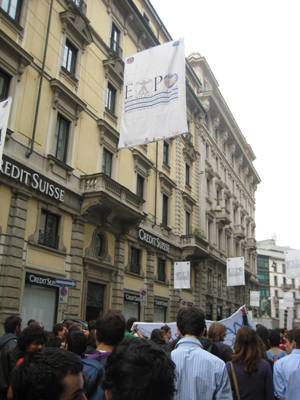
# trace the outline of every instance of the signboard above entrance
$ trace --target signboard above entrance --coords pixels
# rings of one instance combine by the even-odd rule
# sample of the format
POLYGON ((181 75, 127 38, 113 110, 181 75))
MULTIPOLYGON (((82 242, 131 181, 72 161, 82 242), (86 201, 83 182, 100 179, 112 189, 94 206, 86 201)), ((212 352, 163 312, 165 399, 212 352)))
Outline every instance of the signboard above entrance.
POLYGON ((145 231, 144 229, 140 228, 139 231, 139 239, 144 242, 145 242, 154 247, 167 253, 171 252, 170 251, 170 245, 159 238, 145 231))
POLYGON ((46 276, 42 276, 31 273, 26 273, 26 283, 45 287, 52 287, 56 288, 67 287, 76 287, 76 281, 69 279, 63 279, 50 277, 46 276))

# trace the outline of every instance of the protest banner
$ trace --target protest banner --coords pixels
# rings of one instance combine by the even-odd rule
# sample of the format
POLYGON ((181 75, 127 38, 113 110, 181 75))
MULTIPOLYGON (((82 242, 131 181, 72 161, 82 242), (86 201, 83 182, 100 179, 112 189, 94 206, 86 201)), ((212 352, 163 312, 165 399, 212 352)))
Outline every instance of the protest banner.
POLYGON ((190 287, 190 262, 175 262, 174 265, 174 288, 177 289, 189 289, 190 287))
POLYGON ((289 250, 285 253, 286 263, 286 274, 288 278, 299 278, 300 276, 300 250, 289 250))
POLYGON ((227 259, 227 286, 240 286, 245 285, 245 276, 244 261, 244 257, 233 257, 235 258, 231 258, 227 259))

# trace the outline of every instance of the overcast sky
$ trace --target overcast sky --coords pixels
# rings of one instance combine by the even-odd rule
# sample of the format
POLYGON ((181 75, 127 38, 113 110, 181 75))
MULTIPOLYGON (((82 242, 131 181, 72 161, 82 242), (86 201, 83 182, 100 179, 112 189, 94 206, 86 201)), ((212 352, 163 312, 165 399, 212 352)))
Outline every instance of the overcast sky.
POLYGON ((278 245, 287 245, 300 249, 300 176, 299 101, 300 77, 300 50, 299 46, 300 30, 299 16, 300 4, 298 0, 152 0, 153 5, 173 38, 185 37, 186 55, 196 50, 206 57, 218 82, 222 93, 244 135, 256 154, 255 166, 262 180, 256 194, 256 211, 257 239, 262 240, 276 236, 278 245))

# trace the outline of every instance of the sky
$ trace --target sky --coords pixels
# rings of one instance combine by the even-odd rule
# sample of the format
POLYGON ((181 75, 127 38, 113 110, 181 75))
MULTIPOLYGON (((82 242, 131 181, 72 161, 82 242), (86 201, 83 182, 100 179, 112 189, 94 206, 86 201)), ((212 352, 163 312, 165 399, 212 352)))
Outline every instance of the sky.
POLYGON ((299 49, 300 27, 299 20, 300 2, 296 0, 152 0, 150 1, 173 38, 185 37, 186 56, 196 51, 206 58, 219 84, 220 89, 240 128, 256 155, 255 167, 262 181, 256 193, 256 239, 261 240, 275 237, 278 245, 285 245, 300 249, 300 234, 298 226, 300 222, 300 148, 299 129, 300 53, 299 49))

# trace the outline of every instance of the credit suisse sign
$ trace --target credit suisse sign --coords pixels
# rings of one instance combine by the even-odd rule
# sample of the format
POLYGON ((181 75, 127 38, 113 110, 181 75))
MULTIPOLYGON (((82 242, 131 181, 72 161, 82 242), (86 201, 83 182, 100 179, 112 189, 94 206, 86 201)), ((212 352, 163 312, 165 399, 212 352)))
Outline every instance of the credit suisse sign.
POLYGON ((165 252, 169 253, 170 251, 170 245, 159 238, 151 234, 146 232, 144 229, 140 228, 139 231, 139 239, 144 242, 145 242, 154 247, 165 252))

